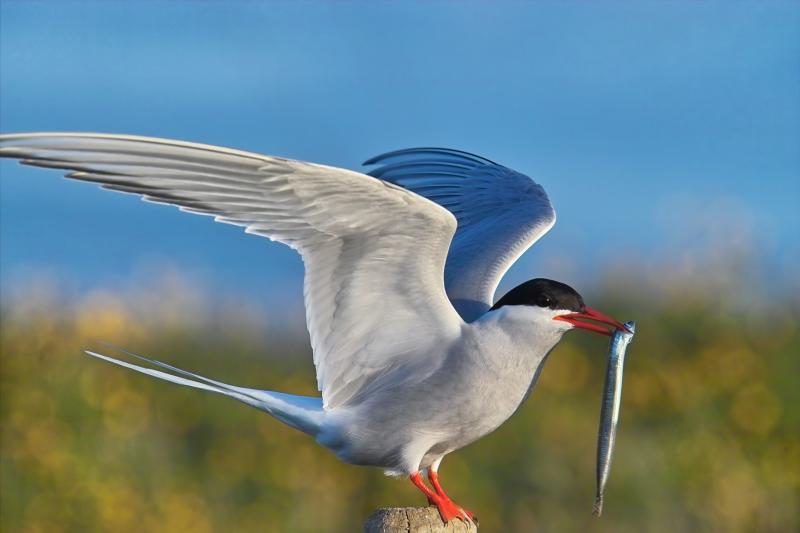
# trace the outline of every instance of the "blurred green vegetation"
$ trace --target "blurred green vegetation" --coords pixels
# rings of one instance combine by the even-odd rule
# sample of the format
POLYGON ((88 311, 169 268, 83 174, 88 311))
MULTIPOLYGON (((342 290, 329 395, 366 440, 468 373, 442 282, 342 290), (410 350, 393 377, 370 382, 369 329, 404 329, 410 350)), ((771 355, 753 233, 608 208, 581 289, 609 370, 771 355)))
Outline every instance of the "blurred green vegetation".
MULTIPOLYGON (((57 286, 42 284, 3 299, 2 314, 0 528, 8 532, 99 531, 120 532, 236 531, 249 532, 360 531, 365 518, 378 506, 421 506, 425 501, 409 482, 385 477, 379 470, 345 465, 306 436, 253 409, 224 398, 162 382, 80 355, 98 338, 230 383, 303 394, 317 393, 309 348, 303 335, 260 326, 270 321, 247 304, 234 301, 212 306, 192 288, 181 283, 128 293, 95 291, 78 298, 65 297, 57 286)), ((602 519, 593 518, 595 444, 607 342, 596 336, 572 332, 550 357, 537 389, 518 414, 493 434, 445 459, 441 471, 444 485, 457 501, 479 513, 483 531, 607 531, 611 532, 736 531, 783 532, 800 530, 800 309, 790 294, 764 305, 738 305, 724 301, 713 291, 690 291, 670 286, 658 296, 640 294, 621 299, 612 282, 590 300, 592 305, 622 319, 637 319, 637 336, 629 350, 618 444, 602 519)))

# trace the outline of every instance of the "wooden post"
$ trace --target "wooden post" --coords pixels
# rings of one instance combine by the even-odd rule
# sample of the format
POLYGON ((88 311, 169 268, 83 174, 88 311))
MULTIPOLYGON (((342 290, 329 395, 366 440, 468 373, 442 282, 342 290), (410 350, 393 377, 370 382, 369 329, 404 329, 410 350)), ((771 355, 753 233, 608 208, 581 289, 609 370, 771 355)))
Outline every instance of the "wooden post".
POLYGON ((383 508, 376 511, 370 516, 365 524, 364 533, 477 533, 477 525, 458 519, 451 520, 448 524, 444 525, 436 508, 431 506, 424 508, 383 508))

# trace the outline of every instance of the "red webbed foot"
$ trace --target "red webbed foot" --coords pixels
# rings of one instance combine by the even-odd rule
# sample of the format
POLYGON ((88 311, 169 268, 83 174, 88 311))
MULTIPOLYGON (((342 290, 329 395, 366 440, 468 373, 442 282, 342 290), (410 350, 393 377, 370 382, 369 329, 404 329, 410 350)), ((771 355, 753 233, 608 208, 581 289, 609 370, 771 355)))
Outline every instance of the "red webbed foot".
POLYGON ((428 478, 437 494, 441 497, 449 501, 452 506, 458 509, 461 514, 471 521, 477 524, 478 521, 475 513, 456 504, 445 492, 439 482, 437 470, 430 469, 428 472, 428 478))
POLYGON ((456 518, 477 523, 477 519, 474 513, 461 507, 448 497, 441 488, 438 482, 438 477, 435 472, 429 471, 429 478, 434 487, 435 492, 430 490, 425 484, 418 471, 410 476, 411 481, 427 497, 429 504, 436 506, 442 519, 446 523, 456 518))

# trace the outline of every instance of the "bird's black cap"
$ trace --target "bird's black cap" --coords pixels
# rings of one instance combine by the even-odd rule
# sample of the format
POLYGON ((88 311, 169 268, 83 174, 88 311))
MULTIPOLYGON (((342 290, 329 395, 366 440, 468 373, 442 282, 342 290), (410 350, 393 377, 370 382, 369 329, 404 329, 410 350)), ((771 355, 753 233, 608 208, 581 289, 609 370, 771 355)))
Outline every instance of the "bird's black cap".
POLYGON ((557 309, 570 310, 576 312, 584 312, 586 308, 583 300, 579 293, 569 286, 557 281, 541 278, 537 278, 526 282, 514 288, 495 303, 491 310, 495 310, 507 305, 525 305, 536 306, 555 310, 557 309))

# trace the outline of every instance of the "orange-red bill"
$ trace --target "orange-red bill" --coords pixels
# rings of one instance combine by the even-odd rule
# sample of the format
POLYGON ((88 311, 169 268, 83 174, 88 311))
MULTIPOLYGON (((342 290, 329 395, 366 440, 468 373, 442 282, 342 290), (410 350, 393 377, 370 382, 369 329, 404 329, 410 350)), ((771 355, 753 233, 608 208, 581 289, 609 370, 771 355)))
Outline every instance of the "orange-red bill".
POLYGON ((624 324, 588 306, 584 308, 584 312, 567 314, 554 317, 555 320, 560 320, 565 321, 573 325, 574 327, 584 329, 605 335, 610 335, 616 330, 631 332, 624 324), (606 326, 597 324, 594 322, 598 322, 606 326))

